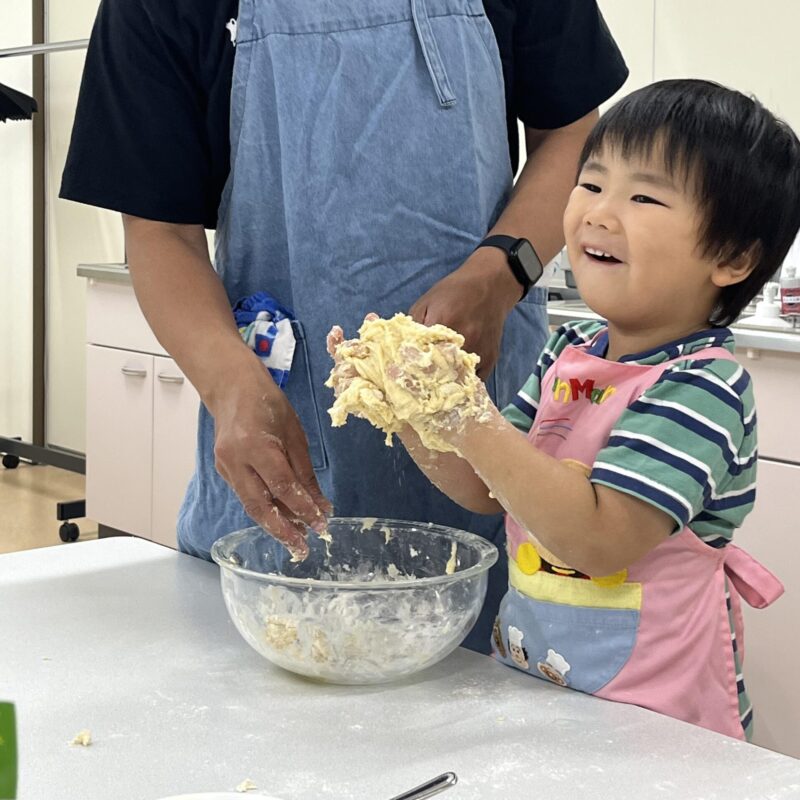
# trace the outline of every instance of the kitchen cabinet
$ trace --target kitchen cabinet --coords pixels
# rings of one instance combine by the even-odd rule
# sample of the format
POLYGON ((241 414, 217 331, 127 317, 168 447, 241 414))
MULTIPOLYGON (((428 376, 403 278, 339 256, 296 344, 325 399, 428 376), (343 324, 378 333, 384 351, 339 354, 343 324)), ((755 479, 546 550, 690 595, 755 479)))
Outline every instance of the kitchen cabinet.
POLYGON ((199 397, 189 381, 156 340, 141 313, 125 271, 120 274, 98 272, 87 285, 87 387, 86 492, 87 514, 101 525, 158 542, 176 548, 176 517, 193 470, 199 397))
POLYGON ((796 568, 800 561, 800 541, 797 518, 793 514, 796 498, 800 491, 800 426, 794 424, 797 388, 800 384, 800 354, 755 348, 737 348, 737 358, 751 376, 758 415, 759 459, 755 507, 734 540, 776 574, 786 587, 786 593, 770 608, 758 610, 743 604, 745 621, 745 649, 744 674, 754 709, 754 743, 800 758, 800 695, 795 684, 795 676, 800 674, 800 641, 793 633, 800 614, 800 580, 796 568))

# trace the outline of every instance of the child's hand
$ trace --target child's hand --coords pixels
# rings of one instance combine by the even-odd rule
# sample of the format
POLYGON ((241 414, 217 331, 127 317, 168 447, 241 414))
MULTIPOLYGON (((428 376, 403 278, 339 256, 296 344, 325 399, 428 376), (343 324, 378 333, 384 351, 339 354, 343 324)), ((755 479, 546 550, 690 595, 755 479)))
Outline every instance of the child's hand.
MULTIPOLYGON (((339 347, 345 340, 342 328, 338 325, 333 327, 327 336, 326 343, 327 351, 334 361, 334 366, 331 372, 329 380, 334 392, 336 398, 346 390, 354 378, 358 377, 358 373, 352 365, 345 363, 337 353, 339 347)), ((365 318, 364 322, 378 319, 378 315, 374 313, 368 313, 365 318)), ((351 346, 357 347, 357 343, 351 346)))

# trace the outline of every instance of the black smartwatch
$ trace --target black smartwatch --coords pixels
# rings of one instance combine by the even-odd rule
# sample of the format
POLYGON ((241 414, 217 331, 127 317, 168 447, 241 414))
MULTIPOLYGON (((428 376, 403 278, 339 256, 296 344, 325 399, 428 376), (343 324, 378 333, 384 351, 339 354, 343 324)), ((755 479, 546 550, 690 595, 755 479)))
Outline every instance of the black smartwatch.
POLYGON ((531 243, 526 238, 516 238, 504 235, 494 235, 488 237, 481 242, 476 249, 488 246, 503 250, 507 255, 508 264, 515 277, 523 289, 522 298, 526 296, 531 287, 541 278, 543 271, 543 265, 531 243))

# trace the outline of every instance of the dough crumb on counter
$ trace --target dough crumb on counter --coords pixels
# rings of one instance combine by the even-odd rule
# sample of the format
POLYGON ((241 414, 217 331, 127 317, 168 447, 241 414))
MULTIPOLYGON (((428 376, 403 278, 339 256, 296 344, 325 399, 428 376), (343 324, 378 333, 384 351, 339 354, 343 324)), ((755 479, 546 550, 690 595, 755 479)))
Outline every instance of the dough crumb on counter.
POLYGON ((326 385, 335 389, 338 395, 329 412, 334 428, 344 425, 349 415, 364 418, 386 434, 386 444, 391 446, 393 435, 409 425, 415 430, 426 448, 441 452, 454 452, 455 448, 440 436, 442 427, 456 426, 468 418, 480 418, 489 409, 490 401, 476 372, 480 357, 462 350, 464 337, 444 325, 424 326, 407 315, 397 314, 390 319, 367 319, 359 330, 359 339, 343 340, 335 349, 335 365, 326 385))
POLYGON ((241 782, 236 788, 236 792, 243 793, 249 792, 254 790, 258 788, 254 782, 248 778, 241 782))
POLYGON ((86 747, 90 746, 92 742, 91 732, 87 729, 83 729, 76 735, 70 743, 69 745, 86 747))

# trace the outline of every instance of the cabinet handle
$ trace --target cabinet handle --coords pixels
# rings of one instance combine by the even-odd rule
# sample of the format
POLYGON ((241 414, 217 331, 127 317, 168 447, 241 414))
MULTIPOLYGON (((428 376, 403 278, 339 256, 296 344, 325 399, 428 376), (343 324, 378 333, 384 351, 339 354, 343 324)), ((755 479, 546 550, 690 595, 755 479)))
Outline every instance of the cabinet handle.
POLYGON ((166 373, 159 373, 157 377, 159 381, 165 383, 180 384, 184 384, 184 377, 180 376, 170 375, 166 373))
POLYGON ((121 371, 124 375, 134 377, 146 377, 147 373, 146 369, 138 369, 126 367, 122 367, 121 371))

